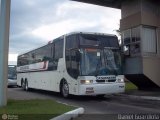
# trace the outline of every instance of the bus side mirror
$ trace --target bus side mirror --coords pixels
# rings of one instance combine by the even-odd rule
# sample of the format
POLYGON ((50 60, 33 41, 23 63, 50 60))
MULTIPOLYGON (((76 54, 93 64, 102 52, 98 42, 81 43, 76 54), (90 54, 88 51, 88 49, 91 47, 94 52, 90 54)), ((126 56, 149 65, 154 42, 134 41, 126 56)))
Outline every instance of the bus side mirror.
POLYGON ((76 62, 79 62, 81 58, 81 55, 79 51, 76 51, 76 62))

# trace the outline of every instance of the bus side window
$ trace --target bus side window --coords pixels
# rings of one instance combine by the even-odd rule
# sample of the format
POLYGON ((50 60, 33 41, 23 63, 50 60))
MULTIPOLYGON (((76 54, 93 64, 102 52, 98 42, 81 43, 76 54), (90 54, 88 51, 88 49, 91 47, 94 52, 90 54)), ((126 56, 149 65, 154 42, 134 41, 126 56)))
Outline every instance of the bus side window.
POLYGON ((72 77, 77 79, 77 77, 79 74, 79 60, 78 62, 76 56, 77 50, 71 50, 71 73, 72 77))
POLYGON ((70 58, 70 50, 66 50, 66 57, 65 55, 66 63, 66 67, 69 74, 70 74, 71 69, 71 65, 70 61, 71 63, 70 58))
POLYGON ((63 39, 58 39, 60 40, 55 41, 54 46, 55 44, 54 50, 53 63, 53 69, 56 70, 57 70, 58 64, 60 58, 63 58, 63 39))
POLYGON ((79 62, 76 57, 77 55, 77 50, 66 50, 66 59, 65 57, 66 61, 66 65, 67 69, 69 75, 74 78, 77 79, 77 77, 79 74, 79 62))

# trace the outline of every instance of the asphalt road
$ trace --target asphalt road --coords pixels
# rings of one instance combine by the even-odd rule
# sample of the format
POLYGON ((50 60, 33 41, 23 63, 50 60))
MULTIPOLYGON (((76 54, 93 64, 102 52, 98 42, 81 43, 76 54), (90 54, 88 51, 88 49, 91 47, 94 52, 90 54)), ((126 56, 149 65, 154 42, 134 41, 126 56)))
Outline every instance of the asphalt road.
POLYGON ((8 98, 11 99, 51 99, 67 104, 75 106, 82 107, 86 110, 85 111, 86 117, 84 114, 75 120, 81 120, 86 118, 88 120, 93 119, 91 120, 96 120, 106 119, 107 116, 104 115, 109 115, 128 114, 160 114, 160 101, 155 101, 143 100, 139 99, 135 100, 130 99, 116 96, 113 95, 107 96, 104 98, 98 98, 94 96, 88 96, 90 97, 82 96, 72 96, 71 98, 65 99, 62 97, 57 93, 45 91, 37 90, 33 90, 28 92, 24 91, 20 88, 8 88, 8 98), (100 115, 103 118, 99 118, 100 115))

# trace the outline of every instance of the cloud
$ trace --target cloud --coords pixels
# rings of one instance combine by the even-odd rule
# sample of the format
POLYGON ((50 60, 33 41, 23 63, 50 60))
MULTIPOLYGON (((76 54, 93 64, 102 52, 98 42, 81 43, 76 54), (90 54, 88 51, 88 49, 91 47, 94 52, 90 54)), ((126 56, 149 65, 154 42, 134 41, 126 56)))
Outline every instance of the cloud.
POLYGON ((50 24, 40 26, 33 31, 33 35, 38 36, 45 39, 51 39, 62 35, 69 32, 78 31, 88 31, 88 30, 92 32, 106 32, 113 33, 113 29, 115 29, 119 27, 117 20, 121 19, 120 18, 119 10, 93 5, 83 3, 79 3, 75 2, 71 1, 73 2, 65 2, 59 6, 58 6, 56 14, 57 18, 59 18, 59 21, 54 22, 50 24), (113 15, 114 13, 114 17, 113 15))
POLYGON ((18 53, 25 52, 26 50, 35 48, 37 45, 47 43, 47 40, 37 37, 32 34, 32 31, 36 28, 44 24, 46 24, 51 23, 51 19, 53 19, 53 15, 56 14, 54 10, 52 9, 56 9, 56 8, 60 2, 61 1, 57 2, 57 0, 44 0, 46 1, 38 0, 12 0, 11 9, 10 31, 10 53, 18 53), (18 4, 18 8, 17 6, 18 4))
POLYGON ((30 50, 36 47, 40 46, 45 43, 46 43, 48 42, 43 40, 43 39, 35 37, 36 36, 31 35, 31 33, 29 32, 25 32, 17 35, 14 35, 10 36, 10 41, 9 45, 10 47, 9 49, 10 53, 15 54, 19 53, 17 54, 24 53, 26 51, 30 50))
POLYGON ((91 28, 97 25, 95 24, 97 23, 92 22, 82 21, 78 21, 78 25, 77 23, 76 25, 77 21, 73 19, 67 19, 69 20, 60 21, 62 22, 55 23, 48 25, 44 25, 36 29, 32 32, 33 34, 34 35, 38 37, 50 40, 52 40, 52 39, 67 33, 81 30, 85 28, 91 28))
POLYGON ((120 10, 109 8, 83 3, 67 0, 12 0, 11 10, 10 39, 10 48, 9 52, 19 54, 47 43, 48 41, 53 39, 64 34, 75 31, 99 32, 108 33, 115 33, 114 30, 119 28, 120 10))

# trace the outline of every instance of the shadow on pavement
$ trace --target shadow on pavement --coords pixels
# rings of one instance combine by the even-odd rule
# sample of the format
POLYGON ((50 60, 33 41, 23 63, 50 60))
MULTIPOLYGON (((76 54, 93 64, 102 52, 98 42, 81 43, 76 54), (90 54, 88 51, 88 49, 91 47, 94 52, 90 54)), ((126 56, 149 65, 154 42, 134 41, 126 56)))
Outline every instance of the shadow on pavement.
MULTIPOLYGON (((110 96, 106 97, 105 95, 105 97, 91 96, 81 96, 71 95, 67 98, 64 99, 66 99, 80 101, 92 101, 90 100, 95 101, 111 101, 111 100, 110 96)), ((60 93, 51 91, 40 90, 34 89, 29 89, 28 93, 29 92, 32 92, 45 95, 52 97, 53 96, 54 97, 63 98, 60 93)), ((19 89, 22 90, 23 92, 23 89, 19 89)))

